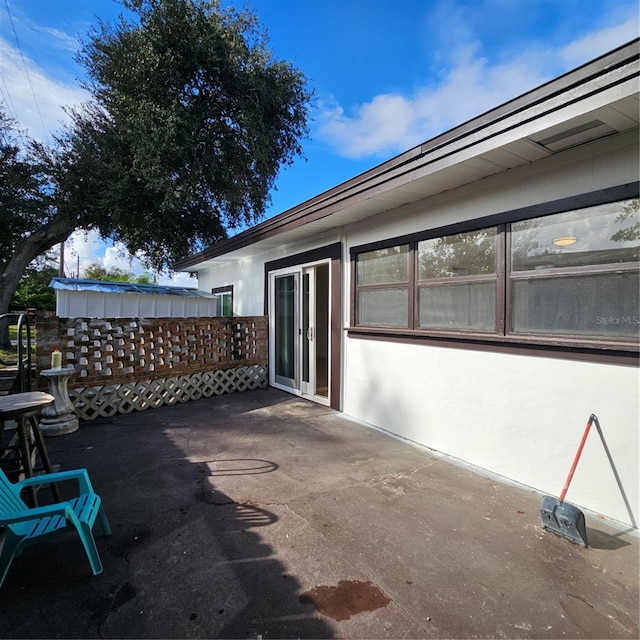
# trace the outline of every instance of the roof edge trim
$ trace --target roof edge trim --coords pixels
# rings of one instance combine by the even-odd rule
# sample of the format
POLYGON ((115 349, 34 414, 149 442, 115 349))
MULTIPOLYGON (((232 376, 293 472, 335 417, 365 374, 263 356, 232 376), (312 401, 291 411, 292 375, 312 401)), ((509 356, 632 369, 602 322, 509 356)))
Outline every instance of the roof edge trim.
POLYGON ((589 81, 633 62, 640 57, 640 37, 590 61, 459 125, 384 162, 286 211, 175 263, 173 268, 178 271, 198 270, 190 268, 212 259, 253 244, 261 240, 305 223, 309 218, 314 219, 323 208, 347 198, 355 193, 366 191, 366 185, 375 182, 385 182, 385 175, 440 149, 475 134, 480 130, 566 92, 589 81))

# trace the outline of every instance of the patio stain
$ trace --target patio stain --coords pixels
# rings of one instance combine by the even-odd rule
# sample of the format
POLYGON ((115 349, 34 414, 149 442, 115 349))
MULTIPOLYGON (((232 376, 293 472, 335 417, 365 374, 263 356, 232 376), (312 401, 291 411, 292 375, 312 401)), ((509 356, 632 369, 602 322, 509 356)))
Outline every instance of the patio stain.
POLYGON ((340 581, 337 586, 318 586, 302 594, 298 600, 303 604, 313 604, 319 612, 337 621, 348 620, 351 616, 361 613, 375 610, 388 604, 392 601, 375 585, 369 582, 354 581, 340 581))

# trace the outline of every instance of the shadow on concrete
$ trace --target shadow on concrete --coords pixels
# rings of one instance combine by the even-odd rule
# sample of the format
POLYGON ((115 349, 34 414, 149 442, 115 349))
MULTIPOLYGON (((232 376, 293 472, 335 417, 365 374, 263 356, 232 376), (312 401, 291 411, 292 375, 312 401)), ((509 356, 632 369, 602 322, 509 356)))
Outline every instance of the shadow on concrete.
MULTIPOLYGON (((237 502, 218 488, 214 481, 220 475, 258 475, 278 470, 277 463, 267 460, 237 458, 217 455, 215 418, 206 434, 204 425, 188 424, 191 404, 154 411, 154 425, 145 413, 100 420, 83 425, 75 434, 47 441, 51 457, 63 469, 87 467, 95 489, 101 495, 114 535, 105 538, 97 525, 94 532, 106 572, 94 578, 76 535, 70 534, 55 543, 30 548, 14 562, 1 592, 0 638, 100 638, 155 637, 160 638, 333 637, 331 628, 315 613, 314 607, 300 603, 301 589, 298 580, 277 558, 272 547, 261 540, 261 530, 278 522, 275 513, 254 504, 237 502), (186 436, 208 461, 191 461, 176 443, 186 436), (173 424, 167 429, 157 428, 160 416, 173 424)), ((41 504, 48 502, 47 489, 39 493, 41 504)))
MULTIPOLYGON (((638 638, 638 537, 588 516, 587 529, 595 546, 585 549, 540 528, 540 494, 369 429, 326 407, 271 389, 217 397, 83 424, 77 433, 47 440, 52 461, 65 469, 87 467, 97 491, 102 495, 114 535, 108 539, 95 532, 106 572, 94 578, 76 536, 69 535, 56 544, 30 548, 15 562, 0 593, 0 638, 471 638, 638 638)), ((393 403, 393 398, 380 396, 371 401, 393 403)))
POLYGON ((590 527, 588 530, 588 543, 591 548, 596 549, 617 550, 629 546, 631 543, 621 538, 622 535, 633 532, 633 529, 629 529, 625 531, 615 534, 611 534, 601 530, 590 527))

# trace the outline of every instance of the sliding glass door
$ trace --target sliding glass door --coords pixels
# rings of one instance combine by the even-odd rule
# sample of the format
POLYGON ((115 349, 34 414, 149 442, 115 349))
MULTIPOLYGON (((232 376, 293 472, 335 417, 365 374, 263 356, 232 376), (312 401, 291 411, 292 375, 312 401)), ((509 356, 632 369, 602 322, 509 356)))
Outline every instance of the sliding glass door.
POLYGON ((329 322, 329 262, 271 273, 270 286, 270 338, 271 384, 325 404, 329 402, 330 373, 329 322))

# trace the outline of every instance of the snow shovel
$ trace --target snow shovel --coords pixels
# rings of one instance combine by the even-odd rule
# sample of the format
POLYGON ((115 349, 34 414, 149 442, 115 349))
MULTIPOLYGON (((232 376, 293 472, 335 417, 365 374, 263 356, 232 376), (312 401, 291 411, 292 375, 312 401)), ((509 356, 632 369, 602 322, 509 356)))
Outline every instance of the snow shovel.
POLYGON ((549 496, 544 496, 540 511, 541 520, 543 528, 550 531, 575 543, 588 547, 585 521, 585 517, 581 510, 564 500, 576 468, 592 424, 598 418, 592 413, 587 424, 568 476, 559 499, 549 496))

